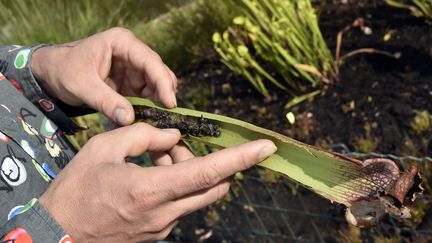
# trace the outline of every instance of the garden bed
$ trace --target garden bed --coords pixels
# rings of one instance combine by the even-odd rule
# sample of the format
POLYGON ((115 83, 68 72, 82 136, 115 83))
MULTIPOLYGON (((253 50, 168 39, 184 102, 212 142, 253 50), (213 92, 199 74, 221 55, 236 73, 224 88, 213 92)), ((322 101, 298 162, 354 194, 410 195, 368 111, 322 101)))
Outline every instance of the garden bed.
MULTIPOLYGON (((342 46, 342 54, 361 48, 374 48, 392 53, 401 52, 401 57, 397 59, 377 54, 361 54, 348 59, 340 68, 340 80, 326 87, 321 94, 289 110, 284 108, 291 97, 275 88, 270 88, 272 99, 267 101, 243 78, 235 74, 218 61, 216 54, 211 55, 180 75, 178 97, 181 105, 238 118, 287 135, 304 142, 326 148, 333 144, 340 143, 346 144, 350 150, 368 153, 374 152, 404 156, 411 155, 420 157, 429 155, 432 147, 430 130, 419 133, 413 130, 411 123, 417 111, 432 111, 432 28, 424 19, 412 17, 409 12, 388 7, 381 1, 359 1, 348 4, 334 3, 328 6, 321 17, 320 24, 324 36, 331 50, 336 49, 336 33, 359 17, 363 18, 366 25, 372 29, 370 36, 355 28, 344 35, 342 46), (296 121, 292 126, 284 116, 290 111, 296 115, 296 121)), ((357 236, 366 241, 383 237, 410 241, 431 236, 432 229, 424 216, 414 222, 402 223, 388 219, 382 226, 375 229, 358 231, 348 228, 343 219, 343 209, 303 189, 293 190, 293 185, 277 178, 278 183, 269 183, 268 175, 254 169, 247 172, 242 180, 237 180, 234 184, 229 203, 225 201, 216 206, 187 216, 173 234, 177 240, 196 241, 201 237, 218 242, 223 240, 247 242, 252 240, 268 242, 307 241, 343 241, 345 236, 357 236)), ((426 206, 422 212, 428 212, 426 206)))

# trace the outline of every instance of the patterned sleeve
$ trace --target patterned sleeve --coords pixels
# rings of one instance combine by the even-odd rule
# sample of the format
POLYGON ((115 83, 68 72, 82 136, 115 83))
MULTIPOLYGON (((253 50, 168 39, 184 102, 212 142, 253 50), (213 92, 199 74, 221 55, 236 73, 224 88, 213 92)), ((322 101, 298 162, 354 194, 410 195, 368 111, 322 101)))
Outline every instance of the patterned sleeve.
POLYGON ((33 199, 28 203, 10 220, 6 224, 0 228, 0 235, 1 243, 35 243, 39 242, 50 243, 73 243, 73 240, 68 236, 57 222, 41 204, 35 199, 33 199))
POLYGON ((23 47, 14 45, 12 46, 4 46, 0 47, 0 72, 23 94, 40 110, 45 113, 46 116, 54 122, 67 134, 72 134, 82 129, 71 120, 59 107, 60 102, 54 102, 41 88, 33 76, 31 69, 30 60, 33 52, 39 48, 46 46, 46 45, 27 46, 23 47))
POLYGON ((0 96, 0 230, 0 243, 62 242, 72 242, 58 223, 50 214, 37 200, 49 186, 61 169, 65 167, 74 154, 73 148, 67 142, 59 129, 48 119, 6 79, 0 73, 0 91, 4 94, 0 96))
POLYGON ((80 128, 73 123, 41 89, 32 74, 29 62, 32 52, 41 46, 26 47, 8 46, 0 48, 0 189, 0 243, 18 243, 49 242, 60 243, 73 242, 54 218, 36 199, 47 189, 50 183, 74 155, 73 147, 67 141, 63 135, 62 129, 70 134, 80 128))

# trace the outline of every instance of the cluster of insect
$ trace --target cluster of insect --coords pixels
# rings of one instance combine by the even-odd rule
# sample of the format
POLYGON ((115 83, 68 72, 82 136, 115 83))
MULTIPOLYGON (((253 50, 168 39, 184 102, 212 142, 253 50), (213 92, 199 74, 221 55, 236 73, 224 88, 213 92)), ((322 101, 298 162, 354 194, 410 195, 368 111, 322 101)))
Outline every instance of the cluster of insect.
POLYGON ((201 137, 206 136, 219 137, 221 133, 219 125, 212 123, 207 119, 202 116, 198 118, 192 117, 188 117, 153 108, 149 108, 141 111, 135 111, 135 115, 137 119, 142 119, 150 123, 156 127, 161 129, 168 128, 176 128, 187 138, 190 136, 201 137))

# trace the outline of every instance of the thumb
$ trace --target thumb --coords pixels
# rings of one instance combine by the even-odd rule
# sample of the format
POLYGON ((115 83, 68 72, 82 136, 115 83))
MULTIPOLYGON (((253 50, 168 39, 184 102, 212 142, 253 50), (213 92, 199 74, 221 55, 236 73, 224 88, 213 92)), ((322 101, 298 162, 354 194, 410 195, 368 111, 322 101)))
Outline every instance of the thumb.
MULTIPOLYGON (((124 162, 125 158, 138 156, 147 151, 152 152, 160 152, 169 150, 179 142, 180 138, 180 132, 176 129, 159 129, 144 123, 136 123, 130 126, 126 126, 103 133, 93 137, 90 140, 79 152, 80 156, 91 155, 95 156, 98 162, 112 162, 110 161, 124 162)), ((89 160, 81 159, 83 161, 87 161, 89 160)))
POLYGON ((81 91, 81 96, 84 102, 91 107, 101 112, 111 119, 117 123, 121 125, 129 125, 133 122, 135 118, 134 111, 132 105, 128 102, 126 98, 119 94, 110 87, 104 82, 100 81, 101 82, 95 82, 87 87, 81 91))

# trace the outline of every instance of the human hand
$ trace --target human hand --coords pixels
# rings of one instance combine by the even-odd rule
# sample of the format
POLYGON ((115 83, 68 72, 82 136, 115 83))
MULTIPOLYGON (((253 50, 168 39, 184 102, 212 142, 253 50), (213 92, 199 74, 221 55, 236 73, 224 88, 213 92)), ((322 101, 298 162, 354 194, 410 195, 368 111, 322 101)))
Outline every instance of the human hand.
POLYGON ((160 100, 168 109, 176 106, 175 92, 177 84, 177 80, 173 72, 164 64, 159 55, 139 40, 128 30, 121 28, 114 28, 79 41, 58 45, 43 47, 34 52, 31 59, 31 65, 34 76, 39 80, 42 87, 51 95, 70 105, 76 106, 86 104, 95 109, 102 112, 120 125, 130 125, 134 120, 134 114, 132 106, 122 95, 143 97, 160 100))
POLYGON ((174 129, 161 130, 141 122, 133 125, 120 128, 97 136, 91 139, 57 177, 44 194, 40 197, 40 201, 76 242, 138 242, 165 239, 180 217, 206 206, 221 198, 228 192, 229 186, 227 178, 238 171, 246 169, 267 157, 277 149, 270 140, 259 140, 219 151, 197 159, 184 147, 176 145, 180 138, 180 133, 174 129), (154 152, 156 163, 162 166, 143 168, 125 161, 128 156, 137 156, 146 151, 154 152))

